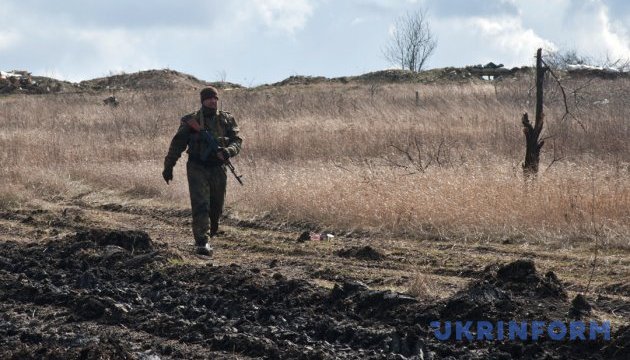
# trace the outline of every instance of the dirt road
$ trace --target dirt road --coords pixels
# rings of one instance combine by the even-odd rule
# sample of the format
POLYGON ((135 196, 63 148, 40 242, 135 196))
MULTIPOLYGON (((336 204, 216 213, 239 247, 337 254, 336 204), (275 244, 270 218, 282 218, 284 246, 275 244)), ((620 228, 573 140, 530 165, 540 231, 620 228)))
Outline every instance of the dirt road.
POLYGON ((576 293, 584 290, 590 269, 592 248, 585 244, 534 244, 515 239, 484 243, 470 243, 462 239, 399 239, 355 233, 338 234, 330 241, 297 241, 303 229, 268 222, 225 219, 224 234, 214 243, 216 255, 212 261, 192 255, 189 213, 185 210, 88 203, 77 200, 42 203, 37 209, 0 210, 0 358, 155 359, 191 358, 418 359, 465 358, 472 359, 547 358, 552 359, 627 358, 630 342, 630 287, 628 283, 630 264, 627 249, 612 249, 598 257, 602 265, 597 267, 585 305, 574 301, 576 293), (559 320, 567 322, 579 318, 611 321, 611 341, 552 341, 543 336, 542 341, 438 341, 428 323, 435 320, 559 320), (405 293, 415 288, 414 297, 405 293))

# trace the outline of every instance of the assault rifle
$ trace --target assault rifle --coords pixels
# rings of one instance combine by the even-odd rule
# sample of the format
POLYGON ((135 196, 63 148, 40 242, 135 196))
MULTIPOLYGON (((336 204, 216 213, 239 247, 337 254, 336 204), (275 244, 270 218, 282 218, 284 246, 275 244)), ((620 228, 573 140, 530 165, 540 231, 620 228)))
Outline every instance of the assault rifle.
MULTIPOLYGON (((201 160, 206 161, 209 159, 211 154, 215 154, 220 151, 221 147, 213 135, 207 130, 202 128, 192 119, 185 120, 181 120, 188 125, 193 131, 198 132, 207 146, 203 153, 201 155, 201 160)), ((227 159, 224 160, 224 165, 226 165, 232 173, 240 185, 244 185, 241 179, 242 175, 237 175, 234 167, 228 157, 227 159)))

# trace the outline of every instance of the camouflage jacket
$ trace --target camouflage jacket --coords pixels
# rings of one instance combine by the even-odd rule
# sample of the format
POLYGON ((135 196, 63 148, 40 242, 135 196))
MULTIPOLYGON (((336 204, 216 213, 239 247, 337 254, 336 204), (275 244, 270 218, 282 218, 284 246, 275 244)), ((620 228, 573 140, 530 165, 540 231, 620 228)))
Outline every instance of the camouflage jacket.
MULTIPOLYGON (((190 159, 199 161, 204 150, 204 143, 199 135, 187 122, 193 119, 197 124, 201 124, 201 117, 202 111, 198 110, 183 117, 177 132, 172 140, 164 162, 164 168, 173 168, 184 150, 188 147, 187 151, 190 159)), ((242 140, 238 135, 239 129, 233 116, 228 112, 216 110, 216 113, 209 116, 205 115, 203 119, 204 128, 208 130, 217 140, 221 146, 226 149, 231 157, 235 156, 240 152, 242 140)), ((214 153, 207 163, 214 165, 219 164, 220 160, 216 157, 214 153)))

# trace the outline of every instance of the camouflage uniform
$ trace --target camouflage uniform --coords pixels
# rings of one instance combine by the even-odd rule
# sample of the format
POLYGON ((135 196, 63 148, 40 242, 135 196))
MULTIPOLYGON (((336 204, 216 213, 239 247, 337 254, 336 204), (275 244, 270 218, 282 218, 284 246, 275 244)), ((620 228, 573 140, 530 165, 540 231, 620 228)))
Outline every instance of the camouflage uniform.
POLYGON ((205 142, 201 141, 201 136, 187 122, 193 120, 203 129, 207 129, 224 149, 224 153, 232 157, 240 152, 242 140, 238 135, 239 130, 233 116, 227 112, 204 108, 183 117, 180 127, 172 140, 164 162, 164 168, 172 170, 184 149, 188 148, 187 173, 192 212, 192 227, 196 245, 203 246, 208 242, 207 233, 210 224, 210 235, 214 236, 217 232, 219 219, 222 213, 227 183, 226 169, 224 163, 217 157, 216 153, 211 153, 206 161, 201 160, 201 155, 205 149, 205 142))

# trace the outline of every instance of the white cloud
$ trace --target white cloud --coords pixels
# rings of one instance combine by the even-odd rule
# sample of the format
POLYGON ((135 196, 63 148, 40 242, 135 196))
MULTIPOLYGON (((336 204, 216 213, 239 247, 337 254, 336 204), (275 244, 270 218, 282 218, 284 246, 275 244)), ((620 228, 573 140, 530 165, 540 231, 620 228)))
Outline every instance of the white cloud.
POLYGON ((601 37, 607 53, 614 59, 623 58, 630 58, 630 38, 628 35, 628 31, 621 22, 611 22, 607 6, 601 6, 597 16, 597 20, 600 31, 599 36, 601 37))
POLYGON ((527 64, 527 59, 532 57, 536 48, 556 49, 556 45, 552 42, 541 37, 535 33, 533 29, 525 28, 522 23, 520 18, 512 17, 490 18, 476 17, 465 20, 467 27, 479 36, 488 49, 493 49, 505 54, 510 54, 512 58, 521 60, 527 64))
POLYGON ((630 20, 628 1, 602 0, 579 1, 571 0, 531 0, 520 5, 525 24, 538 30, 548 38, 553 38, 555 43, 559 46, 561 51, 568 50, 576 50, 580 55, 590 57, 597 61, 607 55, 613 57, 630 57, 630 37, 628 33, 628 24, 630 20), (545 12, 540 11, 540 7, 545 7, 545 12))
POLYGON ((313 14, 313 5, 307 0, 252 0, 257 13, 261 16, 264 23, 269 28, 286 32, 291 34, 300 29, 304 28, 308 19, 313 14))

